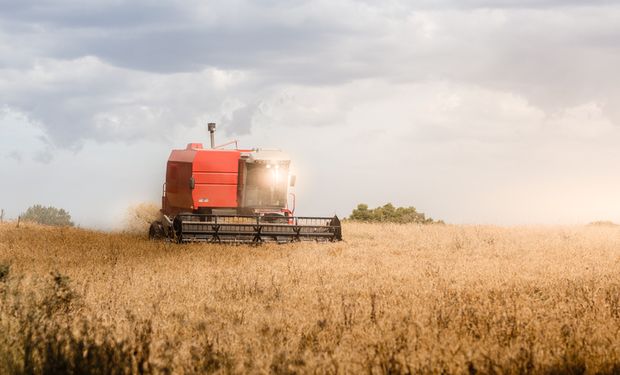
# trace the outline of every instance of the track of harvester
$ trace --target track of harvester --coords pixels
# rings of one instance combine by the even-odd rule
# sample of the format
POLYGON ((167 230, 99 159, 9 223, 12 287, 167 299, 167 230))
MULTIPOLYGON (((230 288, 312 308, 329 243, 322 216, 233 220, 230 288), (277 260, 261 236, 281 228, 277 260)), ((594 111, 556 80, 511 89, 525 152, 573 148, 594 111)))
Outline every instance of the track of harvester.
POLYGON ((342 241, 341 223, 337 217, 299 217, 265 216, 181 214, 172 219, 165 216, 162 231, 163 236, 180 243, 189 242, 236 243, 251 243, 256 244, 266 242, 274 242, 281 243, 303 241, 342 241))

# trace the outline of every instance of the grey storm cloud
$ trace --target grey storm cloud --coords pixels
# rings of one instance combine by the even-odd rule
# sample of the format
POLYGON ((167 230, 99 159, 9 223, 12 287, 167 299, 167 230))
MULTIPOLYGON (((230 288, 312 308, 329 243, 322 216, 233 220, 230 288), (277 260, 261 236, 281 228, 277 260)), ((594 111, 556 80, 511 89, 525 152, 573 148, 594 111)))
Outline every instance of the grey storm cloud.
POLYGON ((610 120, 620 125, 620 90, 615 72, 620 63, 620 7, 611 1, 392 1, 384 3, 347 1, 328 2, 292 1, 186 1, 27 1, 0 1, 0 104, 21 112, 48 132, 50 142, 62 147, 78 147, 83 140, 121 141, 165 136, 165 130, 177 126, 194 126, 198 118, 208 116, 230 122, 232 132, 247 133, 262 100, 285 85, 334 86, 361 79, 382 79, 394 82, 414 82, 443 81, 469 84, 515 93, 547 112, 592 101, 599 103, 610 120))
POLYGON ((89 55, 97 56, 115 65, 133 69, 168 73, 183 71, 196 71, 208 66, 220 66, 251 69, 257 65, 272 66, 289 57, 302 56, 325 45, 328 39, 346 30, 335 23, 326 22, 317 17, 307 19, 299 14, 301 19, 299 24, 288 22, 286 17, 280 18, 268 16, 269 12, 304 12, 303 7, 296 7, 294 2, 286 2, 286 6, 276 3, 258 2, 259 6, 241 3, 216 4, 196 2, 175 2, 164 4, 150 1, 120 2, 110 5, 103 5, 99 2, 33 3, 3 4, 2 21, 13 36, 28 41, 37 40, 47 56, 68 59, 89 55))

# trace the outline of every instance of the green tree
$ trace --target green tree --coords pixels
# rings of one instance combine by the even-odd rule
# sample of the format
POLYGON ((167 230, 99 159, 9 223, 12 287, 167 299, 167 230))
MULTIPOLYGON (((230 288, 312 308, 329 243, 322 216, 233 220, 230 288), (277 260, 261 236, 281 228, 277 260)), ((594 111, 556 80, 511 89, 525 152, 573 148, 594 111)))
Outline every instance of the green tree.
POLYGON ((67 211, 50 206, 46 207, 38 204, 30 207, 20 216, 22 220, 34 222, 45 225, 58 226, 73 226, 74 224, 71 220, 71 216, 67 211))
POLYGON ((371 219, 371 213, 368 209, 368 205, 364 204, 358 204, 357 208, 353 210, 352 214, 350 215, 349 219, 359 221, 370 221, 371 219))
POLYGON ((420 213, 413 207, 395 207, 392 203, 388 203, 383 206, 378 207, 370 210, 366 204, 358 204, 349 217, 349 220, 367 222, 381 222, 404 223, 419 223, 423 224, 438 223, 444 223, 441 221, 435 221, 431 218, 427 218, 424 213, 420 213))

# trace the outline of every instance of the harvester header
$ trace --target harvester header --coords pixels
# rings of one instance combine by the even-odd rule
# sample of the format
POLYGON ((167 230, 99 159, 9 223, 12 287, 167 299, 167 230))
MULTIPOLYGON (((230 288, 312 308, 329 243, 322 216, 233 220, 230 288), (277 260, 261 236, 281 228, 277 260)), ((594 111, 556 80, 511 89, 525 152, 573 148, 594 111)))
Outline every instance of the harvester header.
POLYGON ((294 217, 295 195, 288 190, 295 186, 295 177, 290 174, 290 159, 283 151, 270 149, 239 149, 235 140, 220 146, 215 145, 215 123, 209 123, 208 127, 212 148, 204 148, 201 143, 189 143, 185 149, 172 150, 167 163, 166 180, 163 186, 161 220, 152 223, 149 232, 150 239, 165 238, 181 242, 195 241, 257 243, 268 241, 285 242, 308 240, 341 240, 341 225, 338 217, 294 217), (234 144, 234 149, 224 148, 234 144))

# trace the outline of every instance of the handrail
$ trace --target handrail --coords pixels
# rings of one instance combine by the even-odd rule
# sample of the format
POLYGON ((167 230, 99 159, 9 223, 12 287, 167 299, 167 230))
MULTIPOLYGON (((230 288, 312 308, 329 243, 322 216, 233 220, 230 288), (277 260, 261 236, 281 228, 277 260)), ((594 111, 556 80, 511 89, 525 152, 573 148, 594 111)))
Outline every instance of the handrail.
POLYGON ((235 149, 238 149, 238 141, 235 139, 221 145, 216 146, 214 149, 220 149, 229 145, 233 144, 235 145, 235 149))

